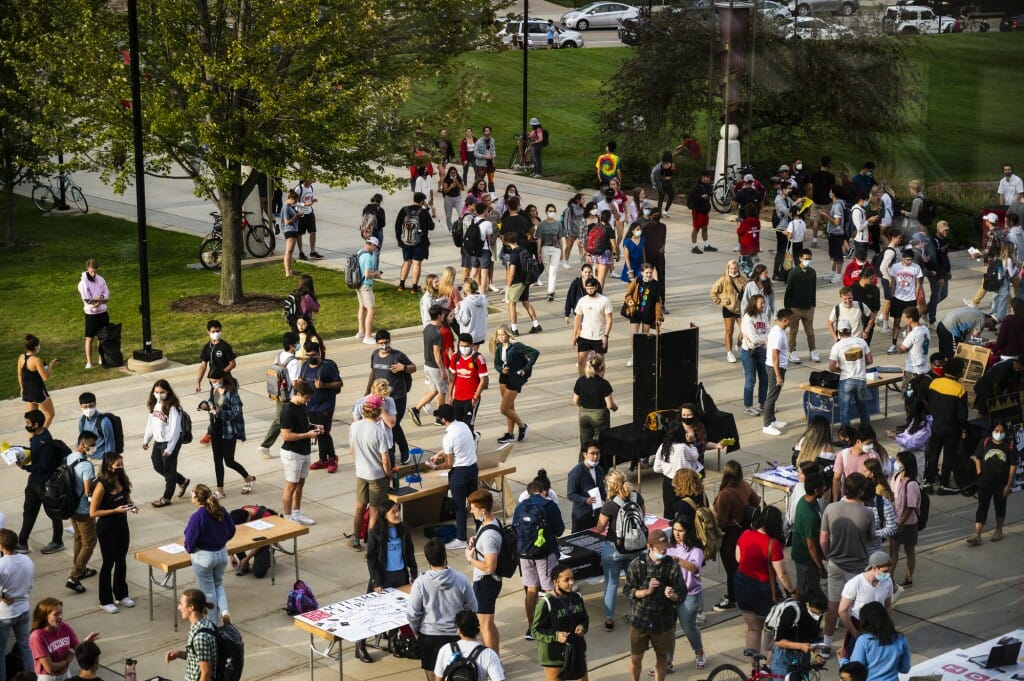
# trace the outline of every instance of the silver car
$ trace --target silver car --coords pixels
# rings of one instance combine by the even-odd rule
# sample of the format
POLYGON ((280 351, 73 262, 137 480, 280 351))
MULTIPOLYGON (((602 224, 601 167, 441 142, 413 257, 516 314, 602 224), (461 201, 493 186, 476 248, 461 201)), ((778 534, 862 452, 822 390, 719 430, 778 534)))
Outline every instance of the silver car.
POLYGON ((859 0, 791 0, 789 3, 789 9, 798 16, 815 16, 828 13, 837 13, 844 16, 849 16, 859 9, 859 0))
POLYGON ((617 2, 595 2, 584 7, 565 13, 561 18, 559 23, 563 27, 580 30, 586 30, 590 28, 616 28, 621 20, 640 16, 640 8, 617 2))

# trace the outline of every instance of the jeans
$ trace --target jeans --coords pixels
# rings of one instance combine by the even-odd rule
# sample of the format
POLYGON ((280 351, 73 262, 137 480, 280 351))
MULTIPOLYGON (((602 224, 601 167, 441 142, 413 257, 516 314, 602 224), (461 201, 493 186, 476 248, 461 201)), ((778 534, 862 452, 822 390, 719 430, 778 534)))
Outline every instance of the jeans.
POLYGON ((542 144, 538 143, 531 144, 531 149, 534 166, 534 174, 538 175, 542 175, 542 144))
POLYGON ((758 407, 764 405, 766 399, 768 376, 767 368, 765 364, 766 356, 766 350, 764 346, 760 346, 751 350, 741 349, 740 356, 744 371, 743 404, 745 408, 753 407, 753 389, 756 381, 758 384, 758 407))
POLYGON ((214 462, 216 487, 224 487, 225 465, 236 472, 245 479, 249 475, 244 466, 235 460, 236 439, 224 439, 219 422, 210 430, 211 446, 214 462))
POLYGON ((809 664, 810 660, 809 654, 800 651, 785 649, 781 648, 773 643, 772 648, 773 653, 772 657, 771 672, 773 679, 777 677, 784 679, 786 675, 793 671, 809 664))
POLYGON ((478 465, 475 463, 467 467, 456 467, 451 469, 448 476, 449 488, 451 494, 454 511, 456 527, 456 538, 462 541, 467 541, 467 533, 466 525, 467 517, 467 496, 478 488, 478 465))
POLYGON ((701 593, 688 595, 678 604, 676 612, 677 618, 692 649, 695 653, 703 650, 702 639, 700 630, 696 623, 696 619, 702 603, 703 598, 701 593))
POLYGON ((167 442, 153 442, 151 449, 151 462, 154 470, 164 478, 165 486, 161 497, 168 500, 173 497, 175 484, 184 484, 186 480, 177 470, 178 456, 180 448, 180 442, 175 450, 165 457, 167 442))
POLYGON ((749 279, 752 275, 755 264, 754 262, 756 255, 740 255, 739 262, 740 269, 744 276, 749 279))
MULTIPOLYGON (((768 390, 764 404, 763 415, 763 426, 768 427, 776 420, 775 409, 778 398, 781 393, 782 387, 776 380, 776 373, 774 368, 770 369, 766 368, 768 379, 768 390)), ((786 369, 779 368, 779 372, 784 380, 785 379, 786 369)))
POLYGON ((228 555, 226 547, 216 551, 198 550, 192 554, 192 564, 198 588, 205 594, 207 601, 214 606, 211 618, 216 621, 220 613, 228 610, 228 604, 223 582, 224 571, 228 563, 228 555))
POLYGON ((860 416, 860 423, 864 425, 870 425, 870 417, 868 413, 867 402, 868 397, 866 384, 866 380, 851 378, 840 380, 838 390, 838 400, 841 424, 848 429, 851 425, 850 412, 850 403, 853 399, 860 416))
MULTIPOLYGON (((31 609, 11 619, 0 619, 0 650, 6 651, 10 634, 14 635, 16 643, 15 647, 20 655, 23 669, 27 671, 33 671, 33 659, 29 644, 31 621, 31 609)), ((6 664, 0 664, 0 681, 6 681, 6 664)))
POLYGON ((605 581, 603 602, 605 618, 609 620, 614 618, 614 608, 621 574, 627 569, 629 565, 639 554, 620 554, 615 548, 612 542, 606 541, 603 546, 601 558, 605 581))
POLYGON ((97 519, 97 534, 102 560, 98 578, 98 596, 100 605, 108 605, 129 595, 126 577, 126 560, 130 542, 130 529, 125 513, 111 516, 104 516, 97 519))
POLYGON ((1001 322, 1005 319, 1008 313, 1008 309, 1010 294, 1010 284, 1008 279, 1004 279, 1001 288, 994 293, 991 306, 991 315, 1001 322))
POLYGON ((50 516, 43 507, 42 501, 45 491, 45 484, 41 482, 35 482, 30 478, 24 492, 23 517, 22 527, 19 533, 18 543, 27 545, 39 513, 40 509, 50 518, 52 527, 51 542, 57 544, 63 543, 62 537, 63 529, 62 520, 58 517, 50 516))
POLYGON ((561 258, 561 249, 557 246, 543 246, 541 250, 542 260, 547 273, 547 293, 550 295, 555 293, 557 271, 561 258))
POLYGON ((597 409, 590 409, 579 407, 578 418, 581 448, 589 441, 598 441, 601 432, 606 429, 610 428, 610 413, 607 408, 597 409))
POLYGON ((948 329, 940 322, 938 325, 936 330, 939 343, 939 352, 946 357, 949 358, 953 357, 956 341, 948 329))
POLYGON ((928 279, 930 291, 930 296, 927 305, 927 314, 929 322, 934 323, 936 319, 937 305, 948 297, 948 279, 944 277, 942 278, 929 276, 928 279))

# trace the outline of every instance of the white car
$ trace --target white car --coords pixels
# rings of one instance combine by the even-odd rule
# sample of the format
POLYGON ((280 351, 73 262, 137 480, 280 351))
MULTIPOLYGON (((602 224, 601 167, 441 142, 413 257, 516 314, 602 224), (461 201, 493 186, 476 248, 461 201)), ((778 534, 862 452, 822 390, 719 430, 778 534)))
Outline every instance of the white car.
MULTIPOLYGON (((547 49, 547 19, 532 18, 527 22, 529 45, 530 49, 547 49)), ((583 47, 584 43, 582 36, 578 31, 566 29, 555 26, 555 47, 570 49, 583 47)), ((503 44, 522 47, 522 20, 512 20, 507 22, 497 35, 503 44)))
POLYGON ((850 28, 839 24, 830 23, 816 17, 796 17, 791 23, 784 25, 785 39, 834 40, 844 38, 852 38, 854 34, 850 28))
POLYGON ((784 3, 773 0, 756 0, 755 5, 762 18, 771 21, 783 23, 792 20, 793 15, 788 6, 784 3))
POLYGON ((560 18, 559 24, 564 27, 582 31, 591 28, 617 28, 620 21, 640 17, 640 8, 617 2, 596 2, 566 13, 560 18))
POLYGON ((958 22, 954 17, 937 15, 931 8, 918 5, 898 5, 887 7, 882 20, 885 31, 891 33, 916 34, 932 34, 957 32, 958 22))

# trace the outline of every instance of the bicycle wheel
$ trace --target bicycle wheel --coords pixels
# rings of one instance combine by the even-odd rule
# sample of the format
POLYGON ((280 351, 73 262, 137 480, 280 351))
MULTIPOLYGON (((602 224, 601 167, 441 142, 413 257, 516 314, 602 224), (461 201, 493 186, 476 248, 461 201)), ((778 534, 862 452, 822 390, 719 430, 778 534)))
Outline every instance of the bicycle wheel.
POLYGON ((520 149, 518 143, 514 148, 508 164, 508 169, 515 169, 516 167, 521 165, 520 154, 520 149))
POLYGON ((36 185, 32 192, 32 199, 34 204, 41 212, 46 213, 50 212, 55 206, 56 202, 56 198, 50 188, 44 185, 36 185))
POLYGON ((222 239, 218 236, 207 236, 203 241, 199 250, 199 259, 202 266, 207 269, 220 269, 222 258, 222 239))
POLYGON ((716 667, 709 675, 707 681, 747 681, 748 675, 734 665, 728 664, 724 664, 716 667))
POLYGON ((78 210, 84 214, 87 214, 89 207, 86 199, 79 187, 75 186, 70 189, 70 196, 78 210))
POLYGON ((730 210, 733 197, 731 187, 723 180, 719 180, 714 187, 711 196, 711 204, 717 212, 726 213, 730 210))
POLYGON ((275 237, 272 229, 263 224, 251 225, 246 233, 246 237, 245 241, 248 252, 253 256, 259 258, 267 257, 274 251, 275 245, 275 237))
POLYGON ((523 170, 526 172, 532 172, 534 168, 534 161, 532 151, 530 148, 525 148, 523 155, 523 170))

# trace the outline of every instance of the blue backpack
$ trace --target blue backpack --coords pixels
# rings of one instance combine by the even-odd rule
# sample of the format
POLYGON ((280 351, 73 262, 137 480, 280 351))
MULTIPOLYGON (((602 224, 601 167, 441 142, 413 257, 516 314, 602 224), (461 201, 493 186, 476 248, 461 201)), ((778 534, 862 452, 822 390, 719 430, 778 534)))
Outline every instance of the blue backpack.
POLYGON ((529 559, 541 558, 545 556, 548 539, 547 532, 547 523, 544 503, 539 503, 530 500, 522 502, 514 511, 513 526, 515 530, 517 552, 519 557, 529 559))
POLYGON ((318 603, 312 591, 305 582, 297 579, 288 595, 285 609, 288 615, 293 616, 299 615, 319 608, 318 603))

